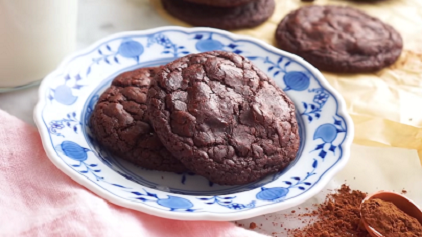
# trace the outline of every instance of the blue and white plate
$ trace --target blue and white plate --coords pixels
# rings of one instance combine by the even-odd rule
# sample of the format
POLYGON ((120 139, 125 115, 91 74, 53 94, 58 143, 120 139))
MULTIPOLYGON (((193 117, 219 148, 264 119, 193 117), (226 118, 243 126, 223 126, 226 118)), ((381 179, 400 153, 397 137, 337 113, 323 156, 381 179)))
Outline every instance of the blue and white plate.
POLYGON ((67 58, 58 68, 43 80, 39 93, 40 98, 34 113, 34 118, 39 130, 47 155, 56 166, 77 182, 114 204, 167 218, 186 220, 230 220, 243 219, 289 208, 300 204, 319 192, 329 181, 348 161, 353 134, 353 126, 342 98, 327 82, 321 73, 300 57, 282 51, 253 38, 237 35, 224 31, 207 28, 164 27, 149 30, 119 33, 101 40, 85 50, 76 53, 67 58), (240 54, 246 57, 274 79, 278 84, 296 104, 301 138, 300 150, 295 161, 283 171, 251 184, 238 186, 222 186, 211 183, 203 177, 190 173, 171 173, 147 170, 120 160, 108 154, 95 143, 91 136, 88 121, 99 96, 110 84, 113 78, 123 72, 138 68, 165 64, 181 56, 212 50, 224 50, 240 54))

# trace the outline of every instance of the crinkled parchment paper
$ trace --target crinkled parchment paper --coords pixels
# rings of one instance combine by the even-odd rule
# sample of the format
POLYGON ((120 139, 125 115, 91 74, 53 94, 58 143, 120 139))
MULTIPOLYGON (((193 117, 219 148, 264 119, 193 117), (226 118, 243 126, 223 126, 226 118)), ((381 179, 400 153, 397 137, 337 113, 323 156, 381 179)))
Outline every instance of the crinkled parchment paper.
MULTIPOLYGON (((399 60, 390 67, 375 73, 365 74, 336 74, 324 72, 323 73, 332 86, 341 93, 346 101, 348 110, 355 124, 355 135, 354 144, 382 147, 399 147, 417 150, 422 163, 422 0, 387 0, 376 3, 360 3, 343 0, 317 0, 313 3, 303 3, 299 0, 276 0, 277 6, 274 15, 265 23, 252 29, 232 31, 235 33, 252 36, 271 44, 275 45, 274 34, 277 25, 287 13, 303 5, 314 4, 325 4, 346 5, 356 7, 390 24, 400 32, 404 41, 404 50, 399 60)), ((184 26, 190 26, 170 16, 164 11, 159 0, 150 0, 160 14, 172 24, 184 26)))

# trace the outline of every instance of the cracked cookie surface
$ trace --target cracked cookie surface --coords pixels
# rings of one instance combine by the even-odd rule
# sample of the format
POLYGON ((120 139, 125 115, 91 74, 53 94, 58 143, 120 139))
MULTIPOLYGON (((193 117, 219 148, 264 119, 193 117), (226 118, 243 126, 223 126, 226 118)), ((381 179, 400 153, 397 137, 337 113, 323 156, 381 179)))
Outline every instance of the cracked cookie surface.
POLYGON ((151 118, 151 123, 160 139, 170 152, 177 158, 190 170, 207 178, 214 183, 225 185, 237 185, 249 183, 258 180, 271 173, 277 172, 285 168, 296 156, 300 142, 294 104, 280 88, 271 79, 244 57, 230 52, 215 51, 205 53, 188 55, 164 66, 157 74, 148 94, 148 111, 151 118))
POLYGON ((120 158, 126 160, 130 161, 142 167, 150 169, 166 171, 180 172, 187 171, 182 163, 171 155, 162 144, 158 138, 149 122, 145 112, 147 107, 146 103, 148 90, 149 90, 151 81, 157 68, 142 68, 121 74, 114 79, 111 85, 100 97, 97 103, 90 119, 91 131, 97 141, 105 148, 120 158))
POLYGON ((298 55, 319 69, 332 72, 355 73, 371 72, 379 70, 392 64, 397 60, 401 53, 403 46, 402 38, 398 32, 392 27, 375 18, 368 15, 362 11, 350 7, 334 6, 319 6, 315 5, 300 8, 288 14, 280 23, 276 31, 276 38, 279 48, 298 55))
POLYGON ((194 3, 182 0, 162 0, 162 3, 165 10, 171 15, 194 26, 202 26, 211 27, 228 30, 254 27, 261 24, 271 17, 275 8, 275 0, 259 0, 247 3, 243 5, 235 7, 217 7, 199 4, 194 3))

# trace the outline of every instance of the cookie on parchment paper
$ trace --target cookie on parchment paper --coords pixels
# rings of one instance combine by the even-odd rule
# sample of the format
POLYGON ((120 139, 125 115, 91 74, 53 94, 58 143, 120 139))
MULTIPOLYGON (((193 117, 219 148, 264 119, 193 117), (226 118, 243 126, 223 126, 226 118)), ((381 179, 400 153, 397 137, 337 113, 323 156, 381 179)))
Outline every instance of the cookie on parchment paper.
POLYGON ((391 65, 396 61, 402 52, 403 42, 399 33, 392 27, 375 18, 368 15, 362 11, 350 7, 334 6, 321 6, 314 5, 302 7, 288 14, 280 23, 276 31, 276 38, 279 48, 300 56, 317 68, 325 71, 345 73, 360 73, 376 71, 391 65))
POLYGON ((193 3, 183 0, 161 0, 164 9, 171 15, 191 25, 217 28, 222 29, 229 30, 254 27, 259 25, 271 17, 275 9, 275 0, 259 0, 248 3, 247 4, 235 7, 217 7, 193 3))

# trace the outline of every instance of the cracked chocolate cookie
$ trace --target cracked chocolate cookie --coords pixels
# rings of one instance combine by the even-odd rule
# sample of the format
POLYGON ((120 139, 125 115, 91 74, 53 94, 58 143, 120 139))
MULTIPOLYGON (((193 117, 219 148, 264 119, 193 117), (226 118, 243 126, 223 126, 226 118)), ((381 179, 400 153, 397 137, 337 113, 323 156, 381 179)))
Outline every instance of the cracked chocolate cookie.
POLYGON ((99 144, 120 158, 134 163, 142 167, 155 170, 179 172, 187 171, 185 166, 178 160, 171 155, 161 143, 148 121, 145 111, 147 107, 146 102, 151 80, 155 73, 156 68, 142 68, 137 70, 132 71, 121 74, 114 79, 111 86, 101 95, 97 103, 90 119, 91 132, 99 144))
POLYGON ((363 12, 354 8, 337 6, 319 6, 314 5, 300 8, 288 14, 280 23, 276 31, 276 38, 279 48, 298 55, 302 57, 314 66, 322 70, 334 72, 355 73, 371 72, 379 70, 392 64, 396 61, 402 52, 403 44, 401 36, 394 28, 363 12))
POLYGON ((207 178, 212 182, 223 185, 237 185, 249 183, 260 179, 269 174, 283 170, 296 156, 299 146, 298 126, 295 115, 295 106, 282 90, 265 74, 244 57, 230 52, 213 51, 199 54, 192 54, 176 60, 163 67, 157 74, 148 94, 148 109, 154 129, 167 149, 190 170, 207 178))
POLYGON ((187 0, 187 1, 195 3, 213 6, 222 7, 233 7, 243 5, 256 0, 187 0))
POLYGON ((171 15, 194 26, 203 26, 229 30, 236 29, 253 27, 259 25, 268 19, 273 14, 275 7, 275 0, 259 0, 235 7, 217 7, 198 4, 182 0, 162 0, 162 3, 165 10, 171 15))

